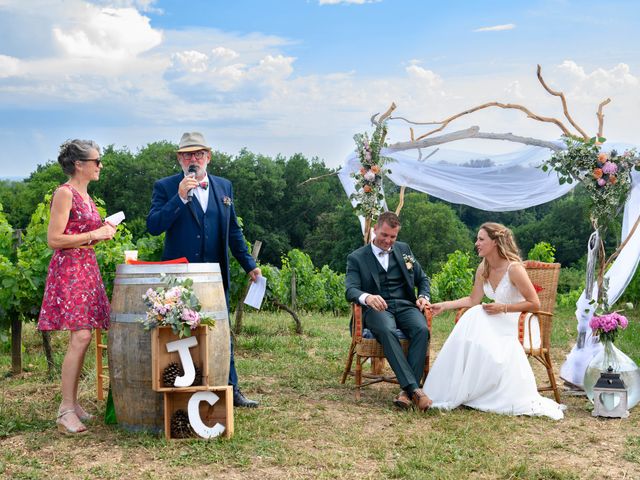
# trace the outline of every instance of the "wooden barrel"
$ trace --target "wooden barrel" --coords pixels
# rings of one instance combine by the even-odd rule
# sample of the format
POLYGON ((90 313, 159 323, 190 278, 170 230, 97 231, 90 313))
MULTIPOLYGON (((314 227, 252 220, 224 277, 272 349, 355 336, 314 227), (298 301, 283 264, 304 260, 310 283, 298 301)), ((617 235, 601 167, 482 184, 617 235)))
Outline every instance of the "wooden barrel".
POLYGON ((108 336, 108 358, 111 389, 118 423, 127 430, 137 431, 144 430, 157 432, 163 430, 163 395, 152 390, 151 332, 145 330, 140 320, 145 317, 147 309, 141 296, 149 289, 164 285, 161 274, 193 279, 193 289, 202 306, 201 313, 216 320, 216 327, 210 327, 208 337, 209 386, 224 386, 228 384, 230 353, 230 337, 228 315, 219 263, 195 263, 191 264, 153 265, 135 265, 123 264, 117 266, 111 302, 111 324, 108 336))

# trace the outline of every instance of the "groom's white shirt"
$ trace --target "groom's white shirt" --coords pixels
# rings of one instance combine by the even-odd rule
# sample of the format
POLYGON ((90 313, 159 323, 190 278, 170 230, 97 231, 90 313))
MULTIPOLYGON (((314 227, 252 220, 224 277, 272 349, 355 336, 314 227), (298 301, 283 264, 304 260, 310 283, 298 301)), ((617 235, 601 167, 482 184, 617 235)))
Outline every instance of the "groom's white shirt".
MULTIPOLYGON (((385 271, 389 270, 388 269, 389 256, 391 252, 384 251, 384 250, 376 246, 375 244, 371 243, 371 247, 374 255, 377 260, 385 271)), ((371 294, 367 293, 363 293, 358 299, 360 304, 366 305, 366 298, 371 294)))

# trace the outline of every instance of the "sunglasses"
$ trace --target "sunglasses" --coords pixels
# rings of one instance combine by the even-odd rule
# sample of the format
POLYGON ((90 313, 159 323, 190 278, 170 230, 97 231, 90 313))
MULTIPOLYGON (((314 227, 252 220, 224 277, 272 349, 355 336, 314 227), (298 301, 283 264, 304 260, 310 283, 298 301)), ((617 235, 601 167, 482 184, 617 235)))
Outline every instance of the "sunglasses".
POLYGON ((207 152, 206 150, 199 150, 201 151, 191 152, 181 152, 180 154, 182 159, 187 160, 188 160, 192 157, 193 157, 198 160, 202 160, 207 152))
POLYGON ((102 162, 101 158, 99 156, 98 158, 92 159, 84 159, 79 161, 86 162, 95 162, 96 166, 99 167, 101 166, 102 162))

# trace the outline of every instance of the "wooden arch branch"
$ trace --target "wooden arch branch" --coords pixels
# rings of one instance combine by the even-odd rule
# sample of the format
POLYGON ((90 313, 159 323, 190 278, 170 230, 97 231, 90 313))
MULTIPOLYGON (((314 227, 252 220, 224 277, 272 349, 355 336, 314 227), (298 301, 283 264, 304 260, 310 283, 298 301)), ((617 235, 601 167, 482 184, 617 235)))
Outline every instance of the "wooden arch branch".
POLYGON ((584 140, 588 140, 589 138, 585 131, 578 126, 575 122, 570 115, 568 111, 567 102, 564 93, 552 90, 546 83, 542 77, 541 72, 541 67, 538 63, 537 68, 537 77, 540 82, 547 92, 554 96, 560 97, 564 113, 564 114, 567 119, 576 130, 580 133, 584 140))
POLYGON ((612 101, 609 97, 599 104, 597 115, 598 121, 598 137, 602 137, 603 135, 603 129, 604 115, 602 111, 604 106, 605 106, 612 101))
POLYGON ((553 151, 559 151, 564 148, 553 142, 538 139, 530 137, 525 137, 514 135, 510 133, 500 133, 480 132, 478 126, 473 126, 464 130, 453 132, 435 137, 427 138, 405 142, 398 142, 388 146, 389 150, 396 151, 433 147, 434 146, 459 140, 472 138, 481 139, 502 140, 547 148, 553 151))
MULTIPOLYGON (((588 140, 589 136, 573 119, 569 113, 566 97, 563 92, 553 90, 547 84, 542 77, 541 66, 537 64, 537 77, 542 86, 549 94, 559 97, 561 101, 564 115, 570 124, 580 135, 574 135, 564 123, 557 118, 538 115, 523 105, 512 103, 506 103, 494 101, 485 103, 466 110, 439 121, 421 122, 414 122, 402 117, 391 117, 390 114, 396 107, 395 103, 380 117, 379 122, 387 118, 395 120, 401 120, 414 125, 440 125, 415 139, 412 138, 412 142, 415 146, 422 140, 443 130, 453 121, 463 116, 491 107, 498 107, 504 109, 510 109, 519 110, 525 113, 529 118, 542 122, 555 124, 562 132, 565 137, 575 137, 580 136, 584 140, 588 140)), ((599 123, 598 136, 602 136, 604 116, 602 112, 603 107, 609 103, 611 99, 606 99, 599 106, 597 115, 599 123)), ((502 138, 499 136, 511 134, 490 134, 490 136, 482 136, 479 134, 474 137, 479 138, 502 139, 512 141, 521 141, 513 138, 523 138, 525 137, 502 138)), ((372 122, 376 123, 377 114, 372 117, 372 122)), ((528 141, 521 143, 535 144, 528 141)), ((558 148, 548 147, 555 150, 558 148)))
POLYGON ((418 141, 442 130, 451 122, 461 117, 489 107, 497 107, 505 109, 516 109, 525 113, 530 118, 543 122, 552 123, 559 127, 565 136, 572 136, 571 132, 568 129, 560 120, 552 117, 546 117, 535 114, 523 105, 509 103, 493 102, 489 102, 484 104, 474 107, 449 117, 439 122, 430 122, 434 124, 440 124, 440 127, 432 130, 418 137, 415 141, 418 141))

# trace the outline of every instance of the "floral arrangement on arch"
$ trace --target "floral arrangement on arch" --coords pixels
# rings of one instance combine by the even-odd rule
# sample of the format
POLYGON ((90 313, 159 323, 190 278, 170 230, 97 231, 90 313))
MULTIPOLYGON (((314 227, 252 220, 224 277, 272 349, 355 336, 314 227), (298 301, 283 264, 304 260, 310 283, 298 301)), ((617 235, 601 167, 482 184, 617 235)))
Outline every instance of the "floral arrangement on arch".
POLYGON ((356 146, 356 150, 361 166, 358 172, 353 173, 352 176, 355 180, 356 193, 352 194, 350 198, 356 201, 355 211, 373 223, 384 209, 381 203, 384 197, 382 186, 382 179, 384 175, 390 173, 389 169, 385 168, 385 164, 392 159, 380 155, 381 149, 386 145, 384 141, 387 131, 386 122, 379 122, 370 138, 367 132, 353 135, 356 146))
POLYGON ((200 314, 201 306, 199 299, 192 289, 193 279, 179 279, 175 277, 166 277, 166 285, 155 289, 149 288, 142 297, 145 303, 149 308, 145 318, 142 322, 147 330, 160 326, 170 326, 175 334, 181 338, 185 336, 191 336, 191 331, 202 325, 215 326, 215 320, 200 314))
POLYGON ((631 173, 633 169, 640 170, 640 158, 633 149, 620 154, 614 150, 609 153, 601 152, 601 144, 607 139, 594 137, 586 141, 579 138, 565 136, 564 139, 567 149, 556 153, 542 165, 542 170, 546 171, 551 168, 557 172, 560 184, 571 183, 575 180, 582 183, 589 195, 591 202, 591 219, 595 227, 607 225, 617 216, 625 202, 631 187, 631 173))

